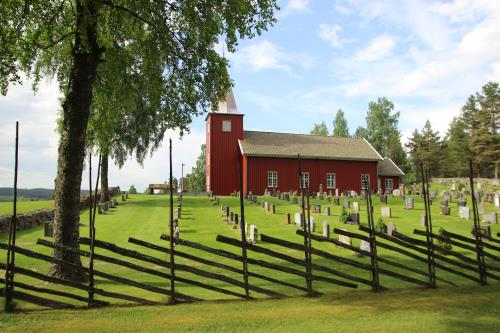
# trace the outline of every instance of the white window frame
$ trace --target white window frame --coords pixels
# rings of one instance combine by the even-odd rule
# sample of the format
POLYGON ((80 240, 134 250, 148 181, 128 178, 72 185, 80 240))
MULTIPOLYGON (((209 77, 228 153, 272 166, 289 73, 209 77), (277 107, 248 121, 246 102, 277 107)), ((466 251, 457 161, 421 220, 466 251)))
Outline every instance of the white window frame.
POLYGON ((326 175, 326 179, 327 189, 335 189, 336 187, 336 173, 327 173, 326 175))
POLYGON ((232 128, 231 120, 223 120, 222 123, 222 131, 225 132, 231 132, 232 128))
POLYGON ((267 176, 267 187, 276 188, 277 188, 278 184, 278 172, 276 171, 268 171, 267 176))
POLYGON ((301 181, 301 185, 302 189, 308 189, 310 184, 310 176, 309 172, 302 172, 301 181))
POLYGON ((368 190, 369 186, 370 178, 370 174, 361 174, 361 189, 364 190, 368 190))
POLYGON ((394 187, 393 186, 394 182, 393 184, 393 179, 391 178, 385 178, 384 185, 385 190, 390 190, 392 191, 394 187), (388 186, 388 183, 390 183, 390 186, 388 186))

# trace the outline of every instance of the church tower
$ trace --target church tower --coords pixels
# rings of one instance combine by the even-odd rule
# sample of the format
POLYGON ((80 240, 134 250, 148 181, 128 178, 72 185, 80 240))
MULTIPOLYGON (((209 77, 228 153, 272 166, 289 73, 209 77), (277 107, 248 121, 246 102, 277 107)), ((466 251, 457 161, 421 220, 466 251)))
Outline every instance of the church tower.
POLYGON ((206 189, 217 195, 228 195, 233 192, 239 190, 238 161, 240 158, 240 150, 238 140, 243 140, 243 114, 238 111, 232 89, 230 88, 227 92, 225 101, 219 103, 217 110, 209 113, 206 118, 206 189))

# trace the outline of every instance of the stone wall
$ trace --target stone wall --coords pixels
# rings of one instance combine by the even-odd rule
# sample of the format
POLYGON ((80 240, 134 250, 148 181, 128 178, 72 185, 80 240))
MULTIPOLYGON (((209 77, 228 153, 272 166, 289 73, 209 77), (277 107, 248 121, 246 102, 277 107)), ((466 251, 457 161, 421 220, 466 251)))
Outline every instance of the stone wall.
MULTIPOLYGON (((40 225, 53 220, 54 214, 54 208, 46 208, 20 214, 17 214, 17 230, 21 230, 28 229, 32 227, 40 225)), ((10 220, 11 220, 11 215, 4 215, 0 217, 0 233, 8 233, 10 220)), ((80 209, 82 210, 88 208, 89 204, 89 197, 88 195, 81 198, 80 203, 80 209)), ((113 187, 109 189, 111 197, 121 194, 119 187, 113 187)), ((97 194, 98 200, 100 197, 100 193, 97 194)))
MULTIPOLYGON (((458 184, 461 183, 465 185, 469 185, 469 178, 432 178, 432 181, 437 183, 439 184, 450 185, 454 183, 458 184)), ((479 182, 483 185, 500 186, 500 179, 480 178, 474 178, 475 183, 479 182)))

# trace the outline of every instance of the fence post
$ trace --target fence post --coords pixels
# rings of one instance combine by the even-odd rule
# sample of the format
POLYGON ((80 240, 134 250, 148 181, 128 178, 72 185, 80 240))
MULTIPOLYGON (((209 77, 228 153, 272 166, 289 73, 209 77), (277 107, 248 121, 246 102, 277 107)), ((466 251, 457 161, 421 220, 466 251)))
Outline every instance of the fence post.
POLYGON ((240 220, 241 240, 242 246, 243 268, 243 273, 245 296, 246 298, 250 298, 249 293, 248 264, 247 259, 247 247, 246 230, 244 210, 244 205, 243 182, 243 178, 242 155, 238 162, 239 183, 240 193, 240 220))
POLYGON ((173 208, 173 189, 172 184, 173 186, 172 163, 172 141, 173 140, 169 139, 169 152, 170 172, 169 176, 170 200, 170 216, 169 220, 170 242, 170 252, 169 256, 170 262, 170 276, 171 274, 170 283, 171 296, 170 299, 170 304, 176 304, 175 289, 175 279, 174 256, 174 240, 173 213, 174 215, 173 208))
POLYGON ((14 183, 13 204, 13 214, 10 221, 9 228, 9 233, 7 257, 6 269, 5 278, 5 292, 6 296, 5 311, 7 312, 13 310, 12 303, 13 298, 14 280, 15 254, 16 233, 17 223, 17 190, 18 168, 18 158, 19 136, 19 122, 16 121, 15 151, 14 183))
POLYGON ((94 289, 95 285, 94 280, 94 273, 95 235, 95 224, 97 205, 97 198, 98 188, 100 176, 101 162, 102 162, 101 155, 99 155, 97 176, 93 200, 92 197, 92 164, 91 153, 89 153, 89 183, 90 187, 89 194, 89 235, 90 241, 89 250, 90 254, 89 263, 89 279, 88 302, 88 307, 93 306, 94 302, 94 289))
POLYGON ((475 197, 473 182, 473 175, 472 160, 469 160, 469 177, 471 192, 472 203, 474 224, 474 234, 476 242, 476 251, 480 280, 481 285, 485 285, 487 284, 485 263, 483 250, 482 239, 480 231, 479 215, 478 212, 477 203, 475 197))
POLYGON ((366 198, 367 206, 367 216, 368 224, 370 232, 369 234, 370 238, 371 262, 372 272, 372 291, 377 292, 380 290, 379 274, 378 267, 377 253, 375 233, 375 228, 373 218, 373 209, 371 195, 370 184, 368 181, 368 186, 366 198))
POLYGON ((304 235, 304 251, 306 267, 306 285, 308 293, 308 296, 313 296, 312 283, 311 257, 310 223, 310 214, 309 199, 309 195, 307 195, 308 215, 306 220, 305 209, 305 200, 304 193, 305 189, 303 188, 302 175, 300 154, 298 154, 298 165, 299 183, 299 187, 301 191, 301 201, 302 215, 304 235))
POLYGON ((428 190, 427 192, 428 185, 423 167, 423 163, 421 164, 422 189, 424 198, 425 218, 426 235, 427 253, 428 266, 429 276, 429 287, 434 288, 436 287, 435 271, 433 238, 432 235, 432 222, 430 210, 430 206, 428 196, 428 190))

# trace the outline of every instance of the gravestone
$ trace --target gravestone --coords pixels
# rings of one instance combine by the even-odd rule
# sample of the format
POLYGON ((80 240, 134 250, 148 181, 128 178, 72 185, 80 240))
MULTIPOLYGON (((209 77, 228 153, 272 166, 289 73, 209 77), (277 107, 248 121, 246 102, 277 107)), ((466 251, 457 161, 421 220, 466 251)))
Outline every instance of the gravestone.
POLYGON ((445 206, 440 206, 442 216, 443 215, 448 215, 449 217, 451 210, 449 207, 445 206))
POLYGON ((174 237, 175 239, 179 239, 180 237, 180 230, 179 226, 176 226, 174 229, 174 237))
POLYGON ((381 195, 380 198, 380 202, 383 204, 387 204, 387 195, 381 195))
POLYGON ((464 207, 467 205, 467 201, 466 198, 459 198, 457 201, 457 207, 464 207))
POLYGON ((310 219, 309 224, 310 229, 309 229, 311 233, 315 232, 315 221, 313 217, 311 215, 310 219))
POLYGON ((479 214, 485 214, 486 212, 485 204, 482 202, 478 204, 478 210, 479 214))
POLYGON ((239 224, 239 218, 238 214, 235 213, 234 216, 234 224, 237 225, 239 224))
POLYGON ((451 191, 456 191, 456 185, 454 182, 451 186, 451 191))
POLYGON ((339 190, 337 187, 335 190, 335 197, 339 197, 339 190))
POLYGON ((492 224, 496 224, 497 222, 497 213, 487 213, 483 215, 483 220, 484 222, 492 224))
POLYGON ((284 222, 287 226, 288 225, 291 223, 291 218, 290 213, 287 213, 285 216, 285 220, 284 222))
POLYGON ((426 215, 421 215, 420 223, 422 227, 426 227, 427 224, 427 220, 426 215))
POLYGON ((321 213, 321 205, 314 205, 313 208, 313 212, 316 213, 321 213))
POLYGON ((354 202, 352 203, 353 209, 353 211, 358 212, 359 212, 359 204, 358 202, 354 202))
POLYGON ((325 213, 322 215, 329 216, 331 215, 331 208, 330 206, 326 206, 325 209, 325 213))
POLYGON ((265 208, 265 202, 263 201, 261 201, 261 208, 265 208))
POLYGON ((391 208, 389 207, 381 207, 381 213, 382 217, 390 218, 392 217, 391 212, 391 208))
POLYGON ((330 236, 330 231, 328 223, 325 219, 322 224, 322 233, 323 237, 325 237, 329 238, 330 236))
POLYGON ((396 197, 401 195, 401 191, 398 189, 396 189, 392 191, 392 195, 396 197))
POLYGON ((358 225, 360 222, 360 217, 359 212, 351 212, 350 215, 350 221, 346 222, 349 224, 358 225))
POLYGON ((364 240, 361 240, 360 245, 360 250, 365 251, 371 253, 371 250, 370 243, 364 240))
POLYGON ((300 213, 295 213, 294 219, 295 225, 299 227, 303 227, 303 215, 300 213))
MULTIPOLYGON (((350 246, 352 246, 352 241, 350 237, 349 236, 339 235, 339 239, 338 240, 342 243, 346 244, 350 246)), ((348 230, 342 229, 343 231, 347 231, 348 230)))
POLYGON ((486 192, 485 198, 485 202, 492 203, 493 203, 494 199, 494 197, 493 193, 489 192, 487 194, 486 192))
MULTIPOLYGON (((490 226, 479 225, 479 233, 484 237, 491 237, 491 230, 490 226)), ((475 226, 472 226, 471 232, 474 236, 475 234, 475 226)))
POLYGON ((477 189, 481 189, 482 185, 479 181, 476 186, 477 189))
POLYGON ((494 199, 494 204, 495 208, 500 208, 500 196, 497 194, 495 194, 494 199))
POLYGON ((292 204, 298 204, 298 199, 295 195, 292 199, 292 204))
POLYGON ((228 206, 225 207, 226 211, 226 218, 229 218, 230 211, 230 207, 228 206))
POLYGON ((182 215, 181 211, 182 211, 181 207, 177 207, 177 217, 180 218, 181 218, 181 213, 182 215))
POLYGON ((44 237, 53 237, 53 222, 51 221, 49 221, 44 223, 44 237))
POLYGON ((475 198, 477 201, 478 202, 482 202, 482 194, 483 196, 482 190, 477 190, 475 193, 475 198))
POLYGON ((387 235, 392 236, 392 233, 395 231, 397 231, 396 225, 394 223, 390 222, 389 222, 387 224, 386 222, 387 230, 387 235))
POLYGON ((448 207, 449 203, 449 201, 444 199, 441 199, 440 204, 442 206, 448 207))
POLYGON ((357 192, 352 190, 351 190, 349 194, 351 197, 356 197, 357 196, 357 192))
POLYGON ((273 203, 271 206, 271 210, 272 214, 276 214, 276 207, 273 203))
POLYGON ((432 200, 436 199, 437 195, 437 192, 435 191, 430 191, 429 194, 429 198, 432 200))
POLYGON ((413 198, 408 196, 409 197, 405 197, 405 209, 414 209, 414 202, 413 198))
POLYGON ((345 199, 343 203, 343 206, 345 209, 349 209, 350 207, 350 201, 347 199, 345 199))
POLYGON ((458 206, 458 216, 462 219, 470 220, 470 211, 469 207, 460 206, 459 208, 458 206))
POLYGON ((333 204, 338 206, 339 204, 340 206, 340 198, 337 196, 336 195, 333 199, 333 204))
POLYGON ((250 224, 250 234, 249 241, 251 244, 255 244, 257 243, 258 235, 258 231, 257 226, 252 224, 251 226, 250 224))

